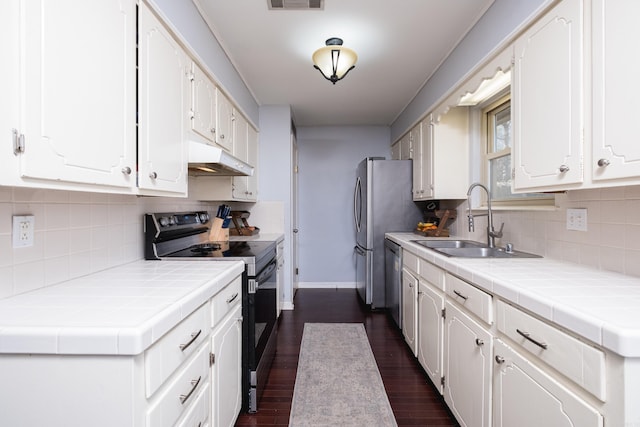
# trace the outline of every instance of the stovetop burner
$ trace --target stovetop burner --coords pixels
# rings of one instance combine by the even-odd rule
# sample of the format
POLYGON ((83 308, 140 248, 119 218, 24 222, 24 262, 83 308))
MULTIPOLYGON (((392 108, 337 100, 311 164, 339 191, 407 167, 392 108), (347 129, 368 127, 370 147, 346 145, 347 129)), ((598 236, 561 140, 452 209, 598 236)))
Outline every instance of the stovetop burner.
POLYGON ((195 245, 190 248, 191 252, 198 253, 209 253, 214 251, 218 251, 222 249, 222 245, 218 243, 205 243, 201 244, 195 245))

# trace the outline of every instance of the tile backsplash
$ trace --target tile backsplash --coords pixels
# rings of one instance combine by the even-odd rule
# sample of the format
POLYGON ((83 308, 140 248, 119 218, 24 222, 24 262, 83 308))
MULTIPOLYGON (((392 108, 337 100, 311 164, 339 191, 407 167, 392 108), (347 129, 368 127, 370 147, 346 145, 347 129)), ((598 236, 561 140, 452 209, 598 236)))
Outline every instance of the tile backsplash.
POLYGON ((134 196, 7 187, 0 187, 0 298, 13 295, 137 260, 143 258, 143 232, 142 217, 145 212, 158 212, 202 209, 211 210, 212 203, 204 203, 181 198, 143 197, 134 196), (12 215, 35 215, 34 246, 14 249, 12 245, 12 215))
MULTIPOLYGON (((531 252, 551 258, 591 266, 598 269, 618 272, 640 278, 640 186, 629 186, 602 189, 576 190, 556 194, 556 209, 551 211, 494 211, 494 225, 497 230, 504 221, 504 237, 498 241, 501 246, 510 241, 516 249, 531 252), (567 230, 567 208, 587 208, 587 232, 567 230)), ((475 240, 482 241, 486 240, 486 217, 477 217, 474 233, 467 232, 466 213, 466 203, 462 203, 458 208, 458 218, 455 224, 456 234, 475 240)))

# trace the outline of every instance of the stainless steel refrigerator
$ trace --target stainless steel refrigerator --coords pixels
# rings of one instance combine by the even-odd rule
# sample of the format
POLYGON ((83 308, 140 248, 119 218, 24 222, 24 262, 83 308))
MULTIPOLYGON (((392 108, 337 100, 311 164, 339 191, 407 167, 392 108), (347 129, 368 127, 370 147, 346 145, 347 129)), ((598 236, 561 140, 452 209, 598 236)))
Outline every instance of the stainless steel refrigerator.
POLYGON ((385 288, 384 233, 390 232, 412 231, 419 221, 423 221, 423 213, 419 205, 412 200, 412 160, 386 160, 382 158, 369 157, 364 159, 358 166, 354 194, 354 205, 353 210, 356 235, 356 244, 354 248, 356 263, 356 285, 358 293, 364 302, 373 309, 385 308, 385 288))

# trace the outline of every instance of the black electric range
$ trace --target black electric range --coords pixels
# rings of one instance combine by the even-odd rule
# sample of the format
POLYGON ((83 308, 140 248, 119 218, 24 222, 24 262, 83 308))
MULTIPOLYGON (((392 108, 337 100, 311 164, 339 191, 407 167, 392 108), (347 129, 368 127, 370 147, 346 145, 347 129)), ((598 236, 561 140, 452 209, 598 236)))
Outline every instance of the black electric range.
POLYGON ((145 259, 162 261, 181 260, 206 261, 231 260, 242 260, 245 264, 245 271, 242 276, 242 307, 243 321, 242 366, 243 410, 254 413, 258 411, 258 403, 261 397, 276 350, 277 322, 277 245, 275 241, 209 241, 212 220, 208 212, 204 211, 194 212, 162 213, 144 214, 145 259))

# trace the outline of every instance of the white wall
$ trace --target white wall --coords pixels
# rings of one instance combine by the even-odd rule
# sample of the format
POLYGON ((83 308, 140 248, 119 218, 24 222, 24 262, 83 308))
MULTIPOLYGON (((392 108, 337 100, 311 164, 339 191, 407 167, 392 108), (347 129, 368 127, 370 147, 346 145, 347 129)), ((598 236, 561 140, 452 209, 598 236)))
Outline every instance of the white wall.
MULTIPOLYGON (((630 186, 592 190, 575 190, 556 195, 557 210, 551 211, 503 211, 494 213, 494 225, 497 229, 503 221, 505 225, 503 238, 496 242, 502 245, 509 242, 514 243, 514 249, 535 253, 550 258, 587 265, 596 268, 640 277, 640 186, 630 186), (588 232, 566 230, 566 208, 587 208, 588 232)), ((486 217, 477 218, 474 233, 468 233, 465 211, 467 207, 465 203, 458 207, 457 231, 460 235, 479 241, 486 241, 486 217)))
POLYGON ((208 205, 179 198, 158 198, 21 188, 0 187, 0 298, 43 287, 143 258, 143 224, 142 217, 145 212, 157 212, 196 209, 207 209, 208 205), (12 215, 35 215, 35 230, 34 247, 12 249, 12 215))
POLYGON ((391 158, 389 127, 361 126, 341 126, 339 127, 298 127, 299 165, 300 169, 299 188, 299 251, 300 287, 309 286, 353 286, 355 279, 355 267, 353 255, 353 249, 355 241, 355 230, 353 224, 353 193, 357 164, 366 157, 377 156, 391 158))

